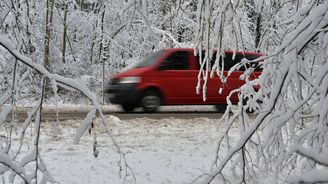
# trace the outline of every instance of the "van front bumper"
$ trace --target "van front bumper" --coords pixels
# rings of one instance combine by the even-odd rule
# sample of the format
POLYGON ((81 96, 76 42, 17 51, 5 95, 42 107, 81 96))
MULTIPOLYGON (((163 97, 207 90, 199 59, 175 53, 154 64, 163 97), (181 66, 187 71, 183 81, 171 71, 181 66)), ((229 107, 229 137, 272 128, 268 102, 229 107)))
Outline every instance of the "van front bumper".
POLYGON ((115 84, 117 85, 112 85, 108 87, 105 94, 108 101, 113 104, 119 104, 121 105, 126 104, 130 104, 137 105, 139 102, 139 95, 140 93, 138 89, 137 88, 137 84, 115 84))

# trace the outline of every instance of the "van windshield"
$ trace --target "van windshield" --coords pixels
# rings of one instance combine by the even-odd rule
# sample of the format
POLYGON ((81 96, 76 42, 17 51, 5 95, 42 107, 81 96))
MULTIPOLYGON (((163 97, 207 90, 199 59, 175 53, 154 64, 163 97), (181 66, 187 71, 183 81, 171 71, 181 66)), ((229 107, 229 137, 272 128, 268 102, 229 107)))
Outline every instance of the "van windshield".
POLYGON ((151 53, 147 56, 145 57, 143 61, 139 62, 136 66, 136 68, 140 68, 149 66, 155 63, 157 59, 163 52, 163 50, 159 50, 161 51, 156 51, 151 53))

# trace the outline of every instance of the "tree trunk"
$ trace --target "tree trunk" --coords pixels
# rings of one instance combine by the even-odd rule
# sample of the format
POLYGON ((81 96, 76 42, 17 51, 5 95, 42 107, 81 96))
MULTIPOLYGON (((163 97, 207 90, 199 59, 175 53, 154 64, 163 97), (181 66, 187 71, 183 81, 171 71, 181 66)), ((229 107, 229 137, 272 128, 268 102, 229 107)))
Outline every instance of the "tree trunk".
POLYGON ((104 105, 105 99, 104 91, 105 89, 105 65, 106 57, 104 51, 103 53, 104 48, 103 50, 104 38, 104 23, 105 11, 105 7, 107 6, 103 6, 103 10, 101 18, 101 41, 100 45, 99 58, 101 59, 102 63, 102 102, 104 105))
POLYGON ((99 59, 103 62, 104 62, 103 60, 102 53, 103 49, 103 45, 104 39, 103 40, 104 36, 104 23, 105 11, 105 7, 104 5, 103 10, 101 17, 101 39, 99 51, 99 59))
POLYGON ((258 14, 256 21, 255 36, 255 48, 258 52, 259 50, 259 46, 261 45, 259 45, 261 38, 261 31, 262 15, 260 14, 258 14))
POLYGON ((46 5, 46 21, 45 25, 46 27, 44 48, 44 57, 43 64, 44 66, 48 66, 49 60, 49 41, 50 37, 49 32, 50 32, 49 27, 49 1, 51 0, 47 0, 46 5))
MULTIPOLYGON (((90 52, 90 62, 92 65, 93 61, 93 52, 96 39, 96 33, 94 33, 92 40, 90 52)), ((96 27, 94 27, 94 31, 96 31, 96 27)))
POLYGON ((64 20, 63 25, 64 23, 63 39, 63 46, 62 55, 62 59, 63 63, 67 62, 65 61, 66 49, 67 31, 67 18, 68 10, 68 6, 65 2, 64 13, 64 20))
POLYGON ((51 35, 52 19, 53 17, 54 1, 56 0, 47 0, 46 5, 46 30, 45 39, 45 43, 44 48, 45 46, 44 52, 44 56, 43 65, 47 68, 49 69, 49 54, 50 46, 49 48, 50 43, 51 35))

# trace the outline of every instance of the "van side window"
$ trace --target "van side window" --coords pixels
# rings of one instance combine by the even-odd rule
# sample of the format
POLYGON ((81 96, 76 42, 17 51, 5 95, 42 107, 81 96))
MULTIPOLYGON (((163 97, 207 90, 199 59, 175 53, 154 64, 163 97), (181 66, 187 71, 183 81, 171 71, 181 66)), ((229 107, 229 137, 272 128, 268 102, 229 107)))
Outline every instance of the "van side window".
MULTIPOLYGON (((234 58, 232 53, 225 53, 224 62, 224 71, 229 71, 232 67, 238 63, 240 63, 242 59, 247 58, 245 59, 252 60, 258 58, 258 56, 254 55, 249 55, 251 54, 246 55, 240 54, 236 54, 234 58)), ((245 71, 245 67, 246 68, 252 67, 255 68, 255 71, 259 71, 260 69, 257 62, 252 62, 254 63, 248 64, 245 66, 241 66, 239 69, 239 71, 245 71)), ((210 60, 211 66, 211 70, 213 65, 216 59, 216 52, 215 52, 212 57, 211 62, 210 60)), ((220 69, 222 66, 222 57, 220 57, 219 64, 220 69)), ((203 60, 205 56, 205 52, 203 50, 202 56, 202 60, 203 60)), ((197 62, 199 59, 199 55, 197 55, 197 62)), ((199 65, 199 62, 198 63, 199 65)))
MULTIPOLYGON (((251 63, 247 65, 247 68, 251 67, 255 69, 255 71, 260 71, 261 69, 259 65, 259 62, 251 62, 251 63)), ((246 58, 249 60, 253 60, 258 58, 261 56, 250 54, 245 56, 247 57, 246 58)))
MULTIPOLYGON (((224 69, 225 71, 229 71, 233 66, 241 62, 241 61, 244 57, 244 56, 240 54, 236 54, 234 58, 233 59, 233 54, 231 53, 226 53, 224 60, 224 69)), ((243 71, 246 69, 242 67, 241 67, 239 71, 243 71)), ((221 61, 220 59, 220 63, 221 65, 221 61)))
POLYGON ((188 56, 188 52, 186 51, 176 51, 169 56, 162 62, 160 66, 160 70, 185 70, 189 69, 188 56))

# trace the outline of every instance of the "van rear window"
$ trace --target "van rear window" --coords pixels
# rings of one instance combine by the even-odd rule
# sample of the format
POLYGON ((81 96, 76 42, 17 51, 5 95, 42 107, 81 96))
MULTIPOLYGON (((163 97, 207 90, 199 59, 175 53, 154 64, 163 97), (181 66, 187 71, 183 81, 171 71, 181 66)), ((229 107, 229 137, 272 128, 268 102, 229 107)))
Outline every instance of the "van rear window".
MULTIPOLYGON (((239 63, 245 58, 249 60, 252 60, 257 58, 260 56, 253 54, 236 54, 234 58, 233 57, 233 53, 232 53, 228 52, 230 53, 225 53, 224 60, 224 71, 228 71, 235 65, 239 63)), ((239 71, 245 71, 245 69, 251 67, 255 68, 255 71, 259 71, 260 69, 258 66, 258 62, 253 62, 251 63, 246 65, 239 68, 239 71)), ((213 65, 216 59, 216 52, 215 52, 212 57, 211 62, 210 60, 211 70, 213 65)), ((222 65, 222 57, 221 55, 219 62, 219 66, 221 69, 222 65)), ((202 62, 204 59, 205 55, 205 51, 203 51, 202 56, 202 62)), ((199 59, 199 55, 197 55, 197 62, 199 59)), ((198 62, 199 67, 200 67, 200 63, 198 62)))

